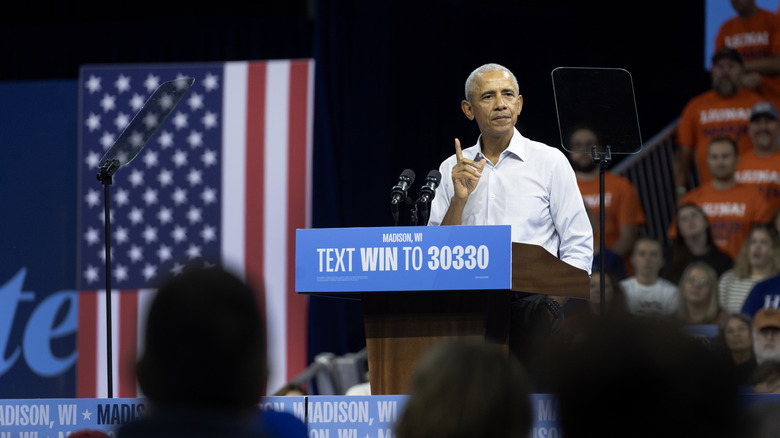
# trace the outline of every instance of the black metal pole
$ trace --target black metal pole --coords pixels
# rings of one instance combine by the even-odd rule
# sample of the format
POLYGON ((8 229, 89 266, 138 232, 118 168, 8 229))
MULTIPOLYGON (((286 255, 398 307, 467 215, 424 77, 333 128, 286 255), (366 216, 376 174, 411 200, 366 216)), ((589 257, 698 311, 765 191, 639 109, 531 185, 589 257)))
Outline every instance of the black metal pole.
POLYGON ((111 272, 110 229, 110 186, 112 183, 112 176, 119 166, 119 162, 115 159, 105 164, 100 170, 97 179, 104 185, 104 235, 105 245, 106 309, 107 363, 107 394, 108 398, 113 398, 113 393, 112 358, 113 354, 112 345, 112 335, 111 272))
POLYGON ((607 307, 605 289, 605 251, 606 247, 604 238, 605 234, 605 210, 604 206, 605 202, 605 170, 611 159, 611 152, 609 144, 606 147, 606 152, 602 153, 598 152, 595 144, 592 148, 592 153, 594 161, 599 164, 599 250, 600 298, 600 314, 605 316, 607 307))
POLYGON ((105 269, 106 283, 106 316, 107 350, 107 390, 108 398, 113 398, 112 377, 112 326, 111 273, 110 242, 110 225, 109 221, 110 213, 109 204, 110 198, 109 191, 110 183, 104 183, 105 215, 105 249, 106 265, 105 269))

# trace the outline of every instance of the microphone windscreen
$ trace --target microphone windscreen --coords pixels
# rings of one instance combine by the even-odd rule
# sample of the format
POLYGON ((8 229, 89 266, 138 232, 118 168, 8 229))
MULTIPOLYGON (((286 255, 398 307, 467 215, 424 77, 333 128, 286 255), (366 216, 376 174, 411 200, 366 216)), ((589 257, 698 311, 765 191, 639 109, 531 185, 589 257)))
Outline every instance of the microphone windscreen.
POLYGON ((415 176, 415 172, 410 169, 405 169, 401 174, 401 178, 405 178, 409 179, 409 183, 410 185, 414 182, 415 176))

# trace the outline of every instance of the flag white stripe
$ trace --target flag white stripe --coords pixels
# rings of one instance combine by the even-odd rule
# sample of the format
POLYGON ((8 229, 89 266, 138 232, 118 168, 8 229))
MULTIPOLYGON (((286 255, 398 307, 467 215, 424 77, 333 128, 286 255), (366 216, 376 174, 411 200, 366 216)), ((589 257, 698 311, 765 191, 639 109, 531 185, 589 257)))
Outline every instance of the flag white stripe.
MULTIPOLYGON (((97 328, 97 396, 99 398, 105 398, 109 397, 108 388, 107 353, 108 352, 107 339, 108 334, 106 316, 106 295, 105 290, 98 291, 97 304, 98 327, 97 328)), ((116 397, 118 395, 119 381, 119 329, 120 324, 119 317, 119 305, 120 291, 114 290, 111 295, 111 331, 112 349, 111 353, 112 367, 112 396, 116 397)))
POLYGON ((96 373, 97 383, 96 388, 96 398, 103 398, 107 397, 107 382, 106 359, 107 349, 106 342, 107 336, 106 323, 106 309, 105 290, 99 290, 97 293, 97 311, 96 362, 96 373))
POLYGON ((313 147, 314 91, 315 65, 315 61, 311 60, 308 65, 307 102, 306 127, 306 186, 305 191, 306 195, 305 199, 307 208, 305 210, 306 214, 305 223, 305 228, 311 228, 312 220, 312 197, 313 177, 313 147))
POLYGON ((286 328, 287 254, 287 192, 289 149, 288 144, 290 61, 268 61, 266 77, 264 172, 265 177, 264 184, 264 272, 276 275, 265 275, 266 295, 266 314, 268 329, 268 353, 270 370, 268 385, 270 391, 275 391, 285 384, 287 377, 286 348, 287 332, 286 328))
MULTIPOLYGON (((156 289, 142 289, 138 291, 137 300, 138 304, 137 325, 137 336, 136 355, 137 359, 141 358, 144 350, 145 342, 146 323, 147 317, 152 300, 156 293, 156 289)), ((141 390, 136 379, 136 393, 138 397, 145 397, 141 390)))
POLYGON ((245 193, 246 133, 246 104, 248 71, 246 62, 230 62, 225 65, 223 83, 224 88, 223 101, 224 109, 222 139, 223 144, 221 165, 222 165, 221 254, 224 266, 234 271, 245 280, 245 193))

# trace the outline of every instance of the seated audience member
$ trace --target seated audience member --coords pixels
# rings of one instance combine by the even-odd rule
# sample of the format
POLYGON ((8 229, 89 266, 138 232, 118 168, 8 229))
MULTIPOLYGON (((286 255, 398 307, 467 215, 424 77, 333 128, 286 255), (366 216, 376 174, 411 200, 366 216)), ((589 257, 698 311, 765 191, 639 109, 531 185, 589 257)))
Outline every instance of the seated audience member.
POLYGON ((717 285, 717 274, 711 266, 704 262, 692 262, 683 272, 679 284, 678 303, 676 313, 677 320, 685 325, 706 324, 718 324, 725 313, 720 307, 718 300, 717 285))
POLYGON ((741 309, 742 313, 748 314, 753 314, 763 307, 780 307, 780 274, 778 274, 756 283, 749 292, 741 309))
POLYGON ((269 437, 256 423, 257 408, 265 390, 267 373, 265 322, 260 312, 254 290, 233 275, 218 268, 189 270, 167 281, 157 292, 148 311, 144 350, 137 365, 137 380, 149 403, 144 415, 118 429, 118 438, 152 437, 269 437))
POLYGON ((714 354, 680 331, 678 326, 666 318, 623 318, 607 317, 593 320, 581 342, 564 346, 552 345, 543 381, 544 390, 556 396, 558 417, 561 427, 560 436, 571 438, 597 437, 602 438, 649 438, 734 437, 741 406, 739 388, 729 373, 725 363, 714 359, 714 354), (697 417, 707 421, 691 421, 697 417))
MULTIPOLYGON (((594 270, 591 275, 589 283, 589 299, 568 298, 563 307, 565 314, 564 323, 564 327, 574 324, 581 318, 588 318, 597 316, 601 314, 601 270, 594 270)), ((607 313, 614 312, 627 312, 625 293, 621 288, 619 279, 611 270, 604 271, 605 282, 604 291, 607 313)))
POLYGON ((273 396, 303 396, 308 394, 302 385, 293 383, 288 383, 274 393, 273 396))
MULTIPOLYGON (((563 309, 565 313, 562 332, 564 342, 575 342, 579 337, 582 326, 592 319, 601 316, 601 271, 593 271, 590 280, 589 300, 570 298, 565 302, 563 309)), ((604 277, 605 315, 628 315, 625 295, 616 276, 610 271, 604 271, 604 277)))
POLYGON ((762 308, 753 316, 753 329, 754 353, 758 365, 771 360, 780 361, 780 311, 775 308, 762 308))
POLYGON ((775 208, 779 206, 780 200, 780 144, 780 122, 778 122, 778 111, 772 103, 764 101, 757 104, 751 109, 750 122, 748 128, 748 133, 752 141, 752 148, 741 154, 735 177, 738 182, 754 187, 775 208))
MULTIPOLYGON (((618 313, 622 314, 627 312, 627 307, 625 294, 616 276, 610 271, 605 271, 604 276, 605 280, 604 293, 606 304, 606 310, 605 314, 618 313)), ((601 274, 599 270, 592 274, 590 281, 589 310, 592 315, 601 315, 601 274)))
MULTIPOLYGON (((640 227, 644 225, 646 220, 643 208, 633 184, 624 177, 609 171, 604 171, 604 210, 605 214, 604 231, 604 245, 624 259, 628 257, 639 235, 640 227)), ((588 208, 595 213, 594 248, 599 246, 599 236, 600 194, 601 188, 599 176, 600 172, 599 165, 593 161, 592 146, 603 152, 603 145, 594 127, 587 124, 577 124, 568 134, 567 155, 576 175, 578 186, 588 208)))
POLYGON ((773 240, 774 245, 772 251, 772 267, 773 271, 770 275, 756 282, 748 293, 742 305, 741 312, 750 315, 755 314, 760 308, 767 307, 780 307, 780 238, 772 225, 766 225, 767 233, 773 240))
POLYGON ((730 5, 736 15, 729 14, 729 17, 721 22, 715 35, 714 46, 716 52, 725 48, 731 48, 737 52, 743 61, 742 74, 740 78, 740 84, 755 91, 765 100, 780 104, 780 78, 777 74, 780 65, 778 41, 780 41, 780 17, 776 12, 777 3, 752 0, 730 0, 730 5))
POLYGON ((658 315, 670 315, 676 310, 677 304, 678 289, 676 285, 658 276, 663 263, 662 246, 660 242, 652 238, 642 237, 635 244, 631 257, 634 274, 635 275, 620 282, 621 287, 625 293, 628 311, 632 314, 641 316, 658 315))
POLYGON ((753 373, 757 365, 757 363, 754 352, 753 337, 752 318, 747 315, 739 313, 733 313, 725 315, 718 327, 718 333, 714 342, 720 352, 726 356, 726 362, 731 366, 739 384, 745 386, 752 385, 753 373))
POLYGON ((780 394, 780 362, 775 360, 769 360, 760 364, 755 370, 753 377, 753 389, 755 393, 768 394, 780 394))
POLYGON ((750 139, 747 134, 748 120, 747 115, 752 107, 763 99, 760 95, 740 85, 740 80, 743 75, 744 65, 740 55, 733 48, 716 51, 712 58, 711 81, 712 89, 692 98, 684 107, 676 130, 676 147, 673 166, 678 203, 686 191, 692 176, 698 176, 699 185, 708 183, 712 178, 707 159, 708 146, 717 136, 732 135, 738 140, 740 151, 750 149, 750 139), (739 114, 731 117, 702 117, 702 114, 727 114, 739 114))
MULTIPOLYGON (((754 187, 737 183, 735 176, 736 167, 739 160, 737 146, 732 138, 720 137, 711 141, 707 149, 707 159, 713 179, 686 193, 679 204, 693 203, 701 206, 707 215, 712 230, 713 240, 719 248, 735 260, 746 239, 750 229, 757 224, 766 223, 771 216, 772 206, 754 187)), ((673 238, 676 231, 670 226, 669 236, 673 238)))
POLYGON ((700 206, 689 202, 678 207, 674 223, 677 232, 670 246, 667 247, 664 259, 665 263, 662 276, 671 282, 677 284, 683 271, 692 261, 704 261, 714 268, 718 276, 733 266, 733 260, 729 255, 722 251, 715 245, 707 216, 700 206))
POLYGON ((719 282, 719 300, 723 309, 730 313, 742 312, 751 315, 756 312, 754 308, 752 312, 744 312, 743 307, 750 292, 757 283, 778 274, 780 270, 780 242, 777 234, 772 227, 765 224, 759 224, 752 228, 736 260, 733 268, 721 275, 719 282))
MULTIPOLYGON (((591 275, 591 297, 590 301, 592 306, 594 279, 600 284, 600 274, 597 273, 602 270, 616 280, 615 286, 617 282, 626 278, 626 270, 624 260, 621 256, 605 246, 604 251, 604 266, 602 269, 601 245, 594 245, 594 252, 591 275)), ((562 308, 564 316, 563 325, 564 331, 571 329, 575 324, 572 320, 579 318, 579 314, 587 310, 588 300, 577 298, 565 297, 562 304, 562 308)), ((594 214, 594 210, 586 206, 586 210, 595 234, 598 221, 594 214)), ((623 306, 625 306, 624 294, 621 293, 623 306)), ((599 290, 600 285, 596 285, 596 290, 599 290)))
POLYGON ((532 426, 529 380, 524 369, 514 356, 503 351, 499 345, 477 341, 462 340, 439 343, 426 353, 417 365, 408 393, 409 397, 395 426, 394 435, 398 438, 491 438, 528 437, 532 426))
MULTIPOLYGON (((603 269, 614 273, 620 281, 627 277, 624 258, 620 255, 605 245, 603 254, 604 258, 603 269)), ((591 272, 602 269, 602 260, 601 244, 594 244, 594 253, 591 272)), ((599 222, 599 220, 593 209, 586 206, 587 212, 593 228, 594 235, 596 235, 599 222)))
POLYGON ((780 307, 780 289, 777 288, 780 283, 780 274, 756 283, 749 293, 742 307, 742 313, 747 314, 754 314, 763 307, 780 307))

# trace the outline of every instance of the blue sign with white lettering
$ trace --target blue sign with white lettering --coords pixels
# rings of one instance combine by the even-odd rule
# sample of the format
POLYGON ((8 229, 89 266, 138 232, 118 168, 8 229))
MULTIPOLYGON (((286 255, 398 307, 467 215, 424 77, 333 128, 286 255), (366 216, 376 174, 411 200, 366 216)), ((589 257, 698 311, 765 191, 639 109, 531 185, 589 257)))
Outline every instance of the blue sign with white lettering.
MULTIPOLYGON (((71 433, 83 429, 101 430, 113 435, 119 427, 143 415, 148 403, 145 398, 104 398, 96 399, 75 398, 71 399, 0 399, 0 438, 34 437, 43 438, 64 438, 71 433)), ((395 427, 403 412, 409 395, 340 396, 266 396, 257 407, 264 411, 286 412, 294 415, 307 427, 309 438, 391 438, 395 427)), ((557 400, 553 394, 531 393, 530 397, 532 416, 530 438, 557 438, 562 436, 557 400)), ((780 398, 778 394, 749 394, 743 394, 743 405, 748 408, 760 403, 777 403, 780 398)))
POLYGON ((318 229, 300 229, 296 231, 296 293, 344 292, 446 290, 490 290, 511 289, 511 227, 502 225, 488 226, 391 227, 318 229))
POLYGON ((309 432, 309 438, 389 438, 393 437, 393 430, 408 396, 404 395, 385 395, 381 396, 314 396, 308 397, 308 413, 307 424, 309 432))
POLYGON ((112 399, 90 399, 75 398, 71 399, 32 399, 0 400, 0 438, 12 437, 64 438, 71 433, 84 429, 97 430, 112 433, 119 426, 135 419, 143 413, 146 407, 146 400, 142 398, 112 399))

